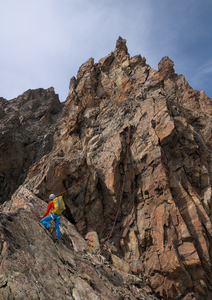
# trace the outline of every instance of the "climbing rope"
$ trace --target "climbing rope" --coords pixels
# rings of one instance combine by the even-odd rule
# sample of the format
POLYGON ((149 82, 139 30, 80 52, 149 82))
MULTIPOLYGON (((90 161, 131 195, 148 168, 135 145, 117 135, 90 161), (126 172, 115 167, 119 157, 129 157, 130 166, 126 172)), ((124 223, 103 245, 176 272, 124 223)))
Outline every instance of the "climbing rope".
MULTIPOLYGON (((122 187, 119 203, 116 215, 112 228, 105 244, 100 252, 96 257, 98 258, 104 250, 110 238, 115 227, 115 226, 118 216, 120 209, 123 196, 124 187, 126 178, 127 166, 128 156, 129 152, 130 134, 130 126, 128 126, 127 148, 124 177, 122 187)), ((81 268, 88 265, 92 263, 92 261, 85 265, 79 267, 75 267, 71 268, 70 267, 58 268, 47 268, 39 266, 34 265, 29 263, 16 260, 15 260, 11 258, 9 259, 14 262, 28 265, 32 267, 44 269, 58 270, 61 269, 72 269, 81 268)), ((55 195, 58 196, 64 193, 78 185, 89 177, 94 171, 97 168, 101 161, 91 170, 92 171, 88 174, 81 180, 77 183, 59 194, 55 195)), ((112 137, 117 133, 117 130, 120 124, 119 125, 118 123, 114 134, 112 137)), ((34 213, 38 216, 39 216, 35 211, 30 208, 26 210, 28 210, 32 211, 34 213)), ((108 148, 106 148, 106 150, 108 149, 112 142, 112 138, 111 141, 109 144, 108 148)), ((122 120, 124 115, 123 113, 121 120, 120 119, 120 123, 121 123, 122 120)), ((126 103, 125 106, 124 112, 125 114, 126 109, 126 103)), ((0 266, 0 268, 1 268, 3 264, 3 260, 0 266)), ((42 200, 42 201, 46 201, 50 198, 42 200)), ((30 205, 34 205, 39 202, 35 202, 37 203, 32 204, 30 205)), ((128 122, 132 119, 132 115, 131 117, 128 122)))
MULTIPOLYGON (((121 205, 122 201, 125 183, 126 179, 127 165, 129 153, 130 137, 130 125, 128 128, 127 147, 125 165, 125 169, 124 176, 123 180, 121 193, 118 207, 116 215, 112 228, 105 244, 100 252, 96 257, 98 258, 104 250, 110 238, 115 227, 116 222, 117 220, 121 205)), ((93 260, 92 260, 88 263, 84 265, 77 267, 71 267, 73 268, 68 267, 54 268, 45 267, 34 265, 30 263, 9 258, 9 260, 13 261, 13 262, 22 264, 27 265, 31 267, 48 270, 61 270, 68 269, 66 270, 78 269, 82 268, 91 264, 95 261, 93 260)), ((1 268, 3 264, 3 260, 0 266, 1 268)))
MULTIPOLYGON (((99 161, 96 165, 90 172, 90 173, 85 176, 85 177, 75 184, 67 189, 58 194, 55 195, 56 197, 65 193, 69 190, 72 189, 80 184, 88 178, 97 168, 100 165, 101 161, 99 161)), ((120 125, 122 121, 124 116, 127 109, 126 108, 126 103, 124 105, 124 113, 123 113, 119 123, 116 128, 115 127, 114 133, 110 139, 111 139, 110 143, 104 151, 105 152, 110 149, 110 147, 113 141, 113 137, 117 134, 118 130, 118 128, 120 125)), ((38 203, 44 202, 49 200, 49 198, 45 198, 47 199, 40 200, 32 204, 34 205, 38 203)), ((132 118, 132 115, 130 119, 129 117, 128 123, 132 118)), ((127 99, 125 102, 128 102, 127 99)), ((38 213, 33 212, 36 214, 38 213)), ((32 211, 31 208, 30 210, 32 211)))
POLYGON ((120 209, 123 196, 123 193, 125 184, 127 168, 127 164, 129 151, 130 137, 130 127, 128 127, 128 131, 127 146, 127 151, 125 165, 125 169, 123 182, 122 187, 120 199, 116 215, 113 225, 113 226, 110 233, 108 238, 104 246, 98 256, 103 252, 111 236, 115 226, 118 216, 120 209))

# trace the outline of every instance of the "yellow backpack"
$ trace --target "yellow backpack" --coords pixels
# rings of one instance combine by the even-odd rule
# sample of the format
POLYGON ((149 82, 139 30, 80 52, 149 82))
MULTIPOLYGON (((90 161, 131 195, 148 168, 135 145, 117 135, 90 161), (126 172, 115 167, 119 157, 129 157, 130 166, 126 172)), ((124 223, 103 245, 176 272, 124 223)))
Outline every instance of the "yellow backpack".
POLYGON ((50 212, 55 213, 59 215, 63 213, 62 212, 66 209, 62 196, 60 196, 53 199, 54 209, 50 212))

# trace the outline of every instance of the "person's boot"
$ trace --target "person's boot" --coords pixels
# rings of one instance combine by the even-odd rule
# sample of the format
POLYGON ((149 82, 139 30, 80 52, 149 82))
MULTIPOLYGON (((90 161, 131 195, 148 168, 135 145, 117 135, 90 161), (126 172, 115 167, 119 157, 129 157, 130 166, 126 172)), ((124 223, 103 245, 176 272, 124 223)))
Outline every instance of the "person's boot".
POLYGON ((47 228, 50 233, 52 234, 53 230, 54 229, 50 226, 47 228))

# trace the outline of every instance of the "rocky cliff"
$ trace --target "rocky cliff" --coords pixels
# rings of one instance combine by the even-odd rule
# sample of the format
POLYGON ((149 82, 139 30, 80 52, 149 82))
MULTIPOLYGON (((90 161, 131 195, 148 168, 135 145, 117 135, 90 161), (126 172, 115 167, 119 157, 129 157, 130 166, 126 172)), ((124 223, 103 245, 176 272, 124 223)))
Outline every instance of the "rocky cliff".
POLYGON ((60 103, 52 89, 29 91, 11 101, 1 100, 0 114, 1 118, 1 185, 1 269, 2 283, 0 287, 4 299, 11 297, 18 299, 120 299, 212 299, 212 226, 211 222, 212 134, 212 110, 211 99, 202 91, 194 91, 182 75, 175 74, 174 63, 166 56, 158 63, 158 70, 152 69, 140 55, 130 57, 125 40, 119 37, 114 51, 97 63, 91 58, 80 67, 77 76, 71 78, 68 96, 64 104, 60 103), (61 223, 62 237, 59 245, 55 245, 46 231, 40 226, 37 214, 43 214, 46 206, 45 201, 50 193, 63 194, 67 208, 61 223), (101 263, 105 258, 107 263, 101 263))
POLYGON ((26 177, 29 167, 36 162, 38 162, 43 156, 51 151, 53 144, 53 138, 56 127, 57 120, 63 105, 59 101, 58 96, 54 92, 54 88, 47 89, 29 90, 19 96, 15 99, 8 101, 3 98, 0 98, 0 185, 0 203, 2 203, 10 198, 15 191, 23 182, 26 177))

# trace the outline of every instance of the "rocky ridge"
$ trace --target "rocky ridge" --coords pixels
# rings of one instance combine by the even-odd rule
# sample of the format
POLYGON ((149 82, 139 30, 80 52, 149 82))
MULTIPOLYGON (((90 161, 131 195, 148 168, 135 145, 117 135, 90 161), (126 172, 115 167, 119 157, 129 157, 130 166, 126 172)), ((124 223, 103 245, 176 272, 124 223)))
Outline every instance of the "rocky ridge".
POLYGON ((9 199, 15 191, 25 180, 29 167, 40 160, 45 155, 52 150, 53 142, 53 137, 58 117, 63 106, 60 102, 58 97, 55 93, 53 87, 46 90, 42 89, 33 90, 29 90, 16 98, 9 101, 3 98, 0 98, 0 166, 0 181, 1 185, 0 190, 0 204, 9 199))
POLYGON ((108 299, 140 299, 147 300, 156 299, 153 293, 144 280, 132 274, 129 274, 118 269, 111 265, 102 255, 98 255, 90 248, 85 240, 77 231, 75 227, 62 216, 60 225, 61 231, 61 238, 59 242, 55 244, 51 235, 39 222, 40 219, 36 212, 44 213, 46 209, 46 203, 22 186, 17 190, 12 199, 4 204, 0 217, 0 250, 1 254, 0 287, 0 299, 46 299, 76 300, 87 299, 91 300, 108 299))
MULTIPOLYGON (((2 228, 2 269, 5 282, 2 286, 4 293, 15 293, 10 274, 6 272, 5 264, 12 266, 10 255, 21 252, 24 242, 20 243, 9 232, 9 222, 17 223, 19 219, 24 219, 29 228, 36 227, 34 242, 45 235, 45 242, 40 239, 41 247, 49 246, 49 236, 44 234, 44 229, 39 226, 35 216, 30 216, 31 212, 26 210, 29 201, 27 195, 36 201, 47 198, 50 193, 63 193, 67 208, 62 225, 63 230, 61 248, 57 255, 62 255, 62 246, 72 258, 72 265, 80 262, 76 252, 67 245, 73 244, 72 231, 76 236, 81 248, 98 252, 103 248, 102 254, 118 275, 119 280, 118 286, 127 281, 123 277, 128 275, 141 280, 147 291, 142 295, 141 286, 135 282, 130 285, 133 289, 127 299, 145 299, 145 297, 156 297, 160 299, 212 299, 211 240, 212 235, 211 216, 211 160, 212 146, 211 142, 212 110, 211 99, 202 91, 194 91, 188 84, 183 75, 176 74, 173 68, 174 64, 167 56, 158 63, 158 71, 152 69, 140 55, 130 58, 125 40, 120 37, 117 41, 115 50, 95 64, 92 57, 80 67, 77 76, 71 78, 68 96, 63 106, 58 103, 55 113, 55 122, 52 126, 50 145, 25 167, 25 174, 12 191, 21 184, 10 201, 5 202, 1 207, 2 228), (8 246, 14 241, 16 252, 8 246), (88 247, 81 236, 87 238, 88 247), (34 226, 29 225, 32 217, 34 226), (109 242, 105 244, 109 235, 109 242), (66 233, 66 227, 70 228, 66 233)), ((125 300, 126 290, 114 292, 114 287, 110 286, 110 294, 104 295, 95 289, 91 282, 94 278, 86 272, 92 278, 89 284, 97 299, 114 299, 110 296, 125 300)), ((64 280, 78 286, 75 295, 69 284, 69 299, 90 299, 87 293, 82 296, 77 295, 80 289, 73 274, 66 270, 62 270, 69 278, 64 280)), ((39 291, 39 299, 47 299, 48 284, 51 280, 49 275, 48 280, 39 291)), ((70 264, 67 259, 58 260, 52 247, 50 251, 57 266, 70 264)), ((27 255, 37 263, 35 254, 27 250, 27 255)), ((61 281, 65 294, 64 281, 58 276, 58 287, 61 281)), ((37 273, 42 279, 47 270, 37 273)), ((7 152, 3 147, 2 153, 6 158, 7 152)), ((3 178, 7 168, 2 166, 3 178)), ((28 290, 21 284, 23 294, 28 290)), ((20 283, 22 279, 17 276, 15 280, 20 283)), ((39 209, 44 211, 45 203, 39 209)), ((27 267, 27 272, 34 270, 27 267)), ((24 265, 20 268, 26 269, 24 265)))

